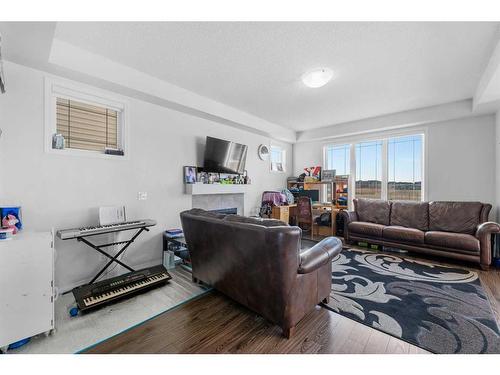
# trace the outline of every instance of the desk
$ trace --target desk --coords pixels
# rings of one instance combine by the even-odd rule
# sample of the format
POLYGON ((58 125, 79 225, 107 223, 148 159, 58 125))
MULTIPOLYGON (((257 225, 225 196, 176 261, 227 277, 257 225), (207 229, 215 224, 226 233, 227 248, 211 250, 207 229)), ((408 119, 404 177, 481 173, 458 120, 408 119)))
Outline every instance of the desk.
POLYGON ((332 227, 328 228, 324 226, 319 226, 318 231, 320 235, 325 236, 335 236, 337 232, 336 222, 338 213, 341 211, 336 205, 329 203, 318 203, 313 205, 313 211, 316 211, 316 213, 321 213, 325 211, 331 211, 331 226, 332 227))
MULTIPOLYGON (((328 203, 317 203, 313 204, 313 211, 320 213, 326 210, 331 211, 332 215, 331 220, 331 229, 323 226, 319 226, 319 234, 325 236, 332 236, 336 235, 336 223, 337 215, 341 210, 337 208, 334 204, 328 203)), ((291 205, 277 206, 273 206, 271 216, 274 219, 280 220, 286 223, 290 223, 290 218, 294 217, 296 216, 297 204, 289 204, 291 205)))
POLYGON ((291 204, 289 205, 277 206, 273 206, 272 209, 271 217, 278 220, 282 221, 286 223, 290 223, 290 217, 294 217, 295 215, 297 205, 295 204, 291 204))

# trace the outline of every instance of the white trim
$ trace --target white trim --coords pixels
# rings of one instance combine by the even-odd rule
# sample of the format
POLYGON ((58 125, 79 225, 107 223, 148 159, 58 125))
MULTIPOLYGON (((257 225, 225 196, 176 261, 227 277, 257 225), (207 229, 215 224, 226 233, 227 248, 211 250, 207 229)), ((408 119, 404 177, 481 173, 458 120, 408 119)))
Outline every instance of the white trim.
POLYGON ((384 181, 388 181, 388 143, 387 138, 382 141, 381 158, 382 167, 381 176, 381 199, 387 200, 388 196, 388 185, 387 183, 383 183, 384 181))
POLYGON ((357 144, 353 142, 351 143, 350 144, 350 161, 349 159, 350 169, 349 181, 348 192, 348 210, 354 210, 353 203, 352 204, 354 197, 355 199, 356 183, 356 171, 355 144, 357 144))
POLYGON ((423 179, 421 187, 422 201, 428 201, 428 180, 427 176, 428 164, 428 141, 427 128, 423 134, 422 132, 422 140, 423 144, 422 147, 423 150, 422 155, 422 159, 421 163, 422 167, 422 177, 423 179))
POLYGON ((51 93, 56 95, 59 97, 82 102, 92 105, 99 105, 120 112, 124 110, 124 104, 120 102, 113 100, 108 97, 104 96, 101 90, 92 89, 93 92, 89 92, 88 88, 84 90, 83 86, 79 86, 75 87, 75 84, 68 83, 63 86, 50 79, 47 80, 51 81, 51 93))
POLYGON ((125 161, 130 159, 127 154, 123 155, 111 155, 93 151, 77 149, 70 149, 70 148, 59 150, 61 149, 54 149, 50 148, 49 150, 46 150, 47 153, 62 156, 82 157, 91 158, 101 159, 116 160, 121 160, 125 161))
POLYGON ((129 104, 126 99, 118 95, 90 86, 72 81, 57 78, 50 76, 45 76, 44 83, 44 135, 43 139, 45 152, 58 155, 97 158, 115 160, 130 160, 129 134, 129 104), (103 106, 116 111, 118 115, 117 121, 118 125, 117 132, 119 145, 124 151, 124 155, 110 155, 99 152, 67 148, 61 150, 52 148, 52 137, 56 130, 56 121, 55 117, 56 109, 56 97, 60 97, 80 101, 87 104, 103 106))
POLYGON ((107 85, 111 84, 126 95, 158 105, 170 108, 185 107, 184 112, 195 116, 233 126, 247 128, 285 142, 292 143, 296 141, 296 131, 271 122, 222 103, 172 84, 130 67, 113 61, 109 59, 54 37, 52 43, 48 63, 74 72, 78 72, 98 80, 107 85))
POLYGON ((191 195, 198 195, 221 194, 243 194, 248 191, 247 187, 250 185, 246 184, 211 184, 196 183, 192 184, 185 184, 185 193, 191 195))
POLYGON ((346 138, 365 135, 366 138, 371 134, 377 134, 384 131, 392 131, 405 130, 412 128, 428 126, 447 121, 472 117, 482 116, 492 111, 480 112, 472 112, 472 99, 465 100, 400 112, 359 120, 303 131, 297 133, 297 143, 317 141, 335 142, 340 138, 346 138))
POLYGON ((428 126, 419 126, 410 128, 389 130, 353 135, 344 137, 340 137, 328 140, 324 140, 322 143, 323 147, 334 145, 338 145, 354 143, 359 142, 381 140, 388 138, 408 136, 410 135, 421 134, 427 135, 428 130, 428 126))

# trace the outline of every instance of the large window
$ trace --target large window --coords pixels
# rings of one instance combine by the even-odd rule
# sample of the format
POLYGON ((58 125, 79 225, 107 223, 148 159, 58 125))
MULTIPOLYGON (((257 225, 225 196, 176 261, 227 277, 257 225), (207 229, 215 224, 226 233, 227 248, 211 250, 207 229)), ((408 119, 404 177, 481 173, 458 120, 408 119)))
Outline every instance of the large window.
POLYGON ((382 141, 372 141, 370 142, 362 142, 355 145, 356 155, 356 182, 355 193, 357 198, 366 198, 381 199, 382 187, 382 154, 382 141))
POLYGON ((415 134, 407 136, 384 138, 378 140, 360 141, 352 144, 328 145, 325 149, 325 160, 324 165, 326 169, 336 169, 337 175, 351 174, 352 170, 354 174, 350 180, 354 185, 350 192, 351 197, 399 200, 423 200, 423 134, 415 134))
POLYGON ((403 200, 422 200, 422 135, 414 135, 412 136, 394 138, 388 139, 388 199, 403 200))
POLYGON ((326 169, 331 170, 336 170, 336 175, 346 175, 350 174, 350 144, 345 144, 343 145, 337 145, 327 146, 326 151, 326 169))

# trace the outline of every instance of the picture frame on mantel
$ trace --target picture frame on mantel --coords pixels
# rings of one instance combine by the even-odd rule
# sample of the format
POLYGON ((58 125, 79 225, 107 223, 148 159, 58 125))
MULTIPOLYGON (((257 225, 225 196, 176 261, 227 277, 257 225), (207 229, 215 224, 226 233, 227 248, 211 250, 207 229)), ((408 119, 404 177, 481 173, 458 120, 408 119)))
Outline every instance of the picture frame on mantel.
POLYGON ((193 166, 185 166, 183 167, 184 177, 184 183, 187 184, 195 184, 197 181, 197 167, 193 166))

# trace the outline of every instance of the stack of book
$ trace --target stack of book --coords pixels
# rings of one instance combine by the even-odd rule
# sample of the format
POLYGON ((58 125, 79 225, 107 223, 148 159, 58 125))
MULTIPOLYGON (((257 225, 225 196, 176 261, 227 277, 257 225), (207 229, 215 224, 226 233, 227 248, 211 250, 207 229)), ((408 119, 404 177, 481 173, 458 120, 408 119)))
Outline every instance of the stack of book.
POLYGON ((183 237, 183 233, 182 229, 169 229, 164 232, 166 233, 167 237, 172 238, 176 238, 183 237))

